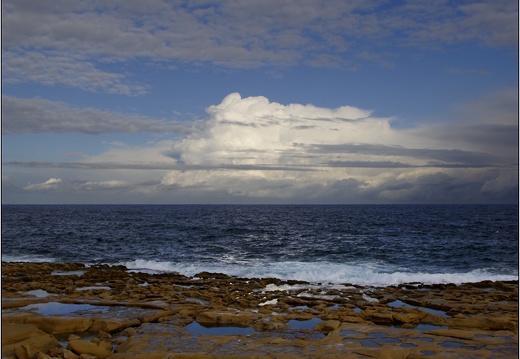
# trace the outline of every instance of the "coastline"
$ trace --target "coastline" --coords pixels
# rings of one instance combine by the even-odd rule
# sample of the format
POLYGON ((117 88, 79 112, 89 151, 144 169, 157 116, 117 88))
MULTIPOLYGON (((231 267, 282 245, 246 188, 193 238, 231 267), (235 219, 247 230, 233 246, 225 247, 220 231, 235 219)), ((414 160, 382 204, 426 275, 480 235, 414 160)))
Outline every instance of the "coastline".
POLYGON ((203 272, 191 277, 173 273, 144 273, 129 271, 126 267, 101 265, 87 267, 78 263, 2 263, 2 358, 30 358, 39 352, 51 358, 120 358, 395 358, 443 358, 447 357, 474 358, 518 358, 518 281, 423 285, 418 283, 384 287, 365 287, 347 284, 319 285, 298 281, 284 281, 272 278, 238 278, 216 273, 203 272))

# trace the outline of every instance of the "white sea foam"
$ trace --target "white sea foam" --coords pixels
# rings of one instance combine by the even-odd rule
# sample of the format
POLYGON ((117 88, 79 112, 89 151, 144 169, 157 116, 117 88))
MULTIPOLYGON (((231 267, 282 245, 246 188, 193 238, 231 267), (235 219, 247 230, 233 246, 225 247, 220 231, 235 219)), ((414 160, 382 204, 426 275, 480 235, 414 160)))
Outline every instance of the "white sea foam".
POLYGON ((35 263, 52 262, 56 262, 55 258, 50 257, 46 257, 39 255, 6 255, 2 254, 2 261, 5 262, 30 262, 35 263))
POLYGON ((216 263, 179 263, 144 260, 135 260, 123 263, 127 268, 134 271, 153 272, 175 272, 189 276, 194 276, 198 273, 205 271, 209 272, 222 273, 232 276, 251 278, 277 278, 285 280, 300 280, 315 283, 347 283, 368 286, 385 286, 416 282, 428 284, 480 282, 486 280, 499 281, 518 280, 518 274, 497 274, 485 269, 479 269, 468 272, 429 273, 423 272, 416 272, 400 269, 393 270, 389 267, 371 263, 346 264, 323 262, 251 262, 246 264, 216 263))

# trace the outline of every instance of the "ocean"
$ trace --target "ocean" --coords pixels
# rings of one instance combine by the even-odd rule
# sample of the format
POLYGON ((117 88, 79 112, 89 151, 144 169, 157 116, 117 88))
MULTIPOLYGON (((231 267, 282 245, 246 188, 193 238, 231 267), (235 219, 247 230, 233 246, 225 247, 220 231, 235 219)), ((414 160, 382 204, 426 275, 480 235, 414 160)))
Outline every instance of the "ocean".
POLYGON ((519 213, 517 205, 2 205, 2 262, 77 262, 89 264, 125 265, 129 270, 152 272, 175 272, 190 276, 205 271, 249 278, 272 277, 288 280, 300 280, 315 283, 345 283, 369 286, 385 286, 406 283, 462 283, 489 280, 518 280, 519 213))

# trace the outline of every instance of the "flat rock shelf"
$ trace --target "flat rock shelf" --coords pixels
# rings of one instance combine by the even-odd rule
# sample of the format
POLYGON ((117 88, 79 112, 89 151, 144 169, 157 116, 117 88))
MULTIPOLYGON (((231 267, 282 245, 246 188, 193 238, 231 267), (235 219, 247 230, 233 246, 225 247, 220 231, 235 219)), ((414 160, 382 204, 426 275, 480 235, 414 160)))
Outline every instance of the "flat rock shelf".
POLYGON ((362 287, 349 284, 308 283, 267 278, 237 278, 218 273, 203 272, 191 277, 170 273, 143 273, 130 271, 123 266, 89 265, 71 263, 28 263, 2 262, 2 358, 110 358, 160 359, 189 358, 393 358, 518 358, 518 281, 427 285, 416 283, 384 287, 362 287))

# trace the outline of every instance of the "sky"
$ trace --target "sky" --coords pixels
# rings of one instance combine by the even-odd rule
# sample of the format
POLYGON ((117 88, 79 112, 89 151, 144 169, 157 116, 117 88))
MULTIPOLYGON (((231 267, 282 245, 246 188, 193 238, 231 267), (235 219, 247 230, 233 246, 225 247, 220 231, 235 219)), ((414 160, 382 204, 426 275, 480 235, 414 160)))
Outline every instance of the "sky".
POLYGON ((518 2, 510 0, 438 1, 306 0, 195 0, 191 1, 137 0, 88 1, 72 0, 2 0, 2 203, 39 204, 48 203, 85 204, 357 204, 518 203, 518 2))

